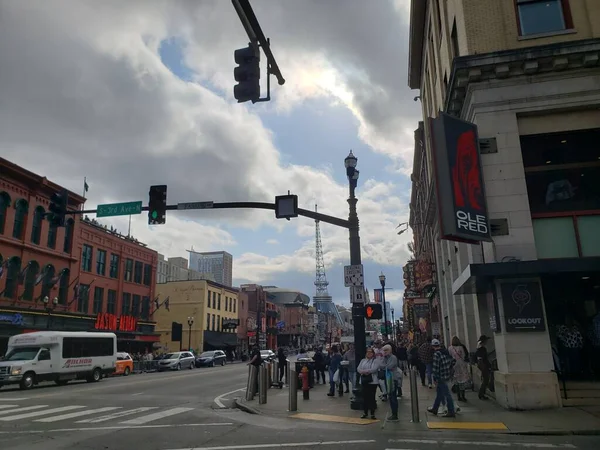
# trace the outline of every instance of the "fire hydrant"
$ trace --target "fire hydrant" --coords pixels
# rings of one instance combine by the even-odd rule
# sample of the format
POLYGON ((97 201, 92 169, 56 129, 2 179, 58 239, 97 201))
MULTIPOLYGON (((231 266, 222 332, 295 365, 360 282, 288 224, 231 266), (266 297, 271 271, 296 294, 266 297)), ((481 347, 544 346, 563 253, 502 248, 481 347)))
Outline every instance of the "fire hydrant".
POLYGON ((306 400, 310 399, 309 398, 309 370, 307 366, 304 366, 301 371, 300 375, 302 382, 303 399, 306 400))

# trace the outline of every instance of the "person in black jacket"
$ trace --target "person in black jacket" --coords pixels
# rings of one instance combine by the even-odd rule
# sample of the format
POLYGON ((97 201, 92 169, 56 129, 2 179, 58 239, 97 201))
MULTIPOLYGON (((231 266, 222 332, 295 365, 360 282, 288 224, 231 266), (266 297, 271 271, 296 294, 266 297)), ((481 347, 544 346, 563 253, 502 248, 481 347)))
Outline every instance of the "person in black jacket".
POLYGON ((322 377, 322 384, 326 384, 325 377, 325 369, 326 367, 325 356, 322 351, 322 348, 317 348, 315 353, 313 357, 315 364, 315 370, 316 374, 315 379, 317 384, 319 384, 319 381, 322 377))

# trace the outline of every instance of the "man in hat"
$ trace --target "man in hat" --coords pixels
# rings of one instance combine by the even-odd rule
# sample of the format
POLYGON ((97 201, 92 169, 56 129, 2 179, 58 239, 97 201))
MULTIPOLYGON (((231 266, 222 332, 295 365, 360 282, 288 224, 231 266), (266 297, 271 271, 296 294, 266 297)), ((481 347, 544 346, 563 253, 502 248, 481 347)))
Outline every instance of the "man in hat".
POLYGON ((479 399, 483 400, 487 400, 486 391, 490 382, 491 368, 491 364, 488 357, 488 352, 485 345, 489 339, 485 334, 479 337, 477 349, 475 353, 475 356, 477 360, 477 365, 481 373, 482 380, 478 395, 479 399))
POLYGON ((432 407, 427 408, 428 412, 434 415, 438 415, 438 410, 441 404, 445 401, 448 411, 441 416, 444 417, 455 417, 456 413, 454 402, 450 390, 450 383, 453 377, 453 369, 456 361, 449 353, 447 349, 443 347, 438 339, 433 339, 430 344, 434 351, 432 367, 433 380, 436 384, 436 397, 432 407))

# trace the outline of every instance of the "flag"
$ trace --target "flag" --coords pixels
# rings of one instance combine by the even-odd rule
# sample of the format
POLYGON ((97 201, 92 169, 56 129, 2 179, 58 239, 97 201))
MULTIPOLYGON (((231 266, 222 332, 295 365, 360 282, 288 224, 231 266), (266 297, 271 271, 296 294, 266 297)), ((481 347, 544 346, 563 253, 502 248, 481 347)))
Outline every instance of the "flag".
POLYGON ((89 185, 87 183, 86 178, 84 178, 84 193, 88 192, 89 188, 89 185))
POLYGON ((17 284, 20 285, 24 284, 27 272, 31 265, 31 263, 28 263, 23 270, 19 273, 18 278, 17 284))
POLYGON ((374 302, 377 303, 381 303, 382 301, 382 289, 375 289, 373 290, 374 296, 374 302))
POLYGON ((154 300, 155 310, 158 310, 160 306, 159 303, 159 296, 157 296, 154 300))
POLYGON ((38 276, 35 281, 35 286, 39 285, 45 277, 48 266, 45 266, 41 273, 38 276))
POLYGON ((167 297, 163 303, 163 306, 164 304, 166 310, 170 312, 169 301, 169 297, 167 297))

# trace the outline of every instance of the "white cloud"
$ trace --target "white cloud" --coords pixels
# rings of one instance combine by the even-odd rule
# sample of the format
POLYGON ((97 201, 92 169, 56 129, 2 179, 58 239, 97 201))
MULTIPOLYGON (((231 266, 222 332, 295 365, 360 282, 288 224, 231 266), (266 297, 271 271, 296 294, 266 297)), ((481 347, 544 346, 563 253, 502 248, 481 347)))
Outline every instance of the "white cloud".
POLYGON ((269 239, 265 242, 268 244, 273 245, 279 245, 279 241, 276 239, 269 239))

